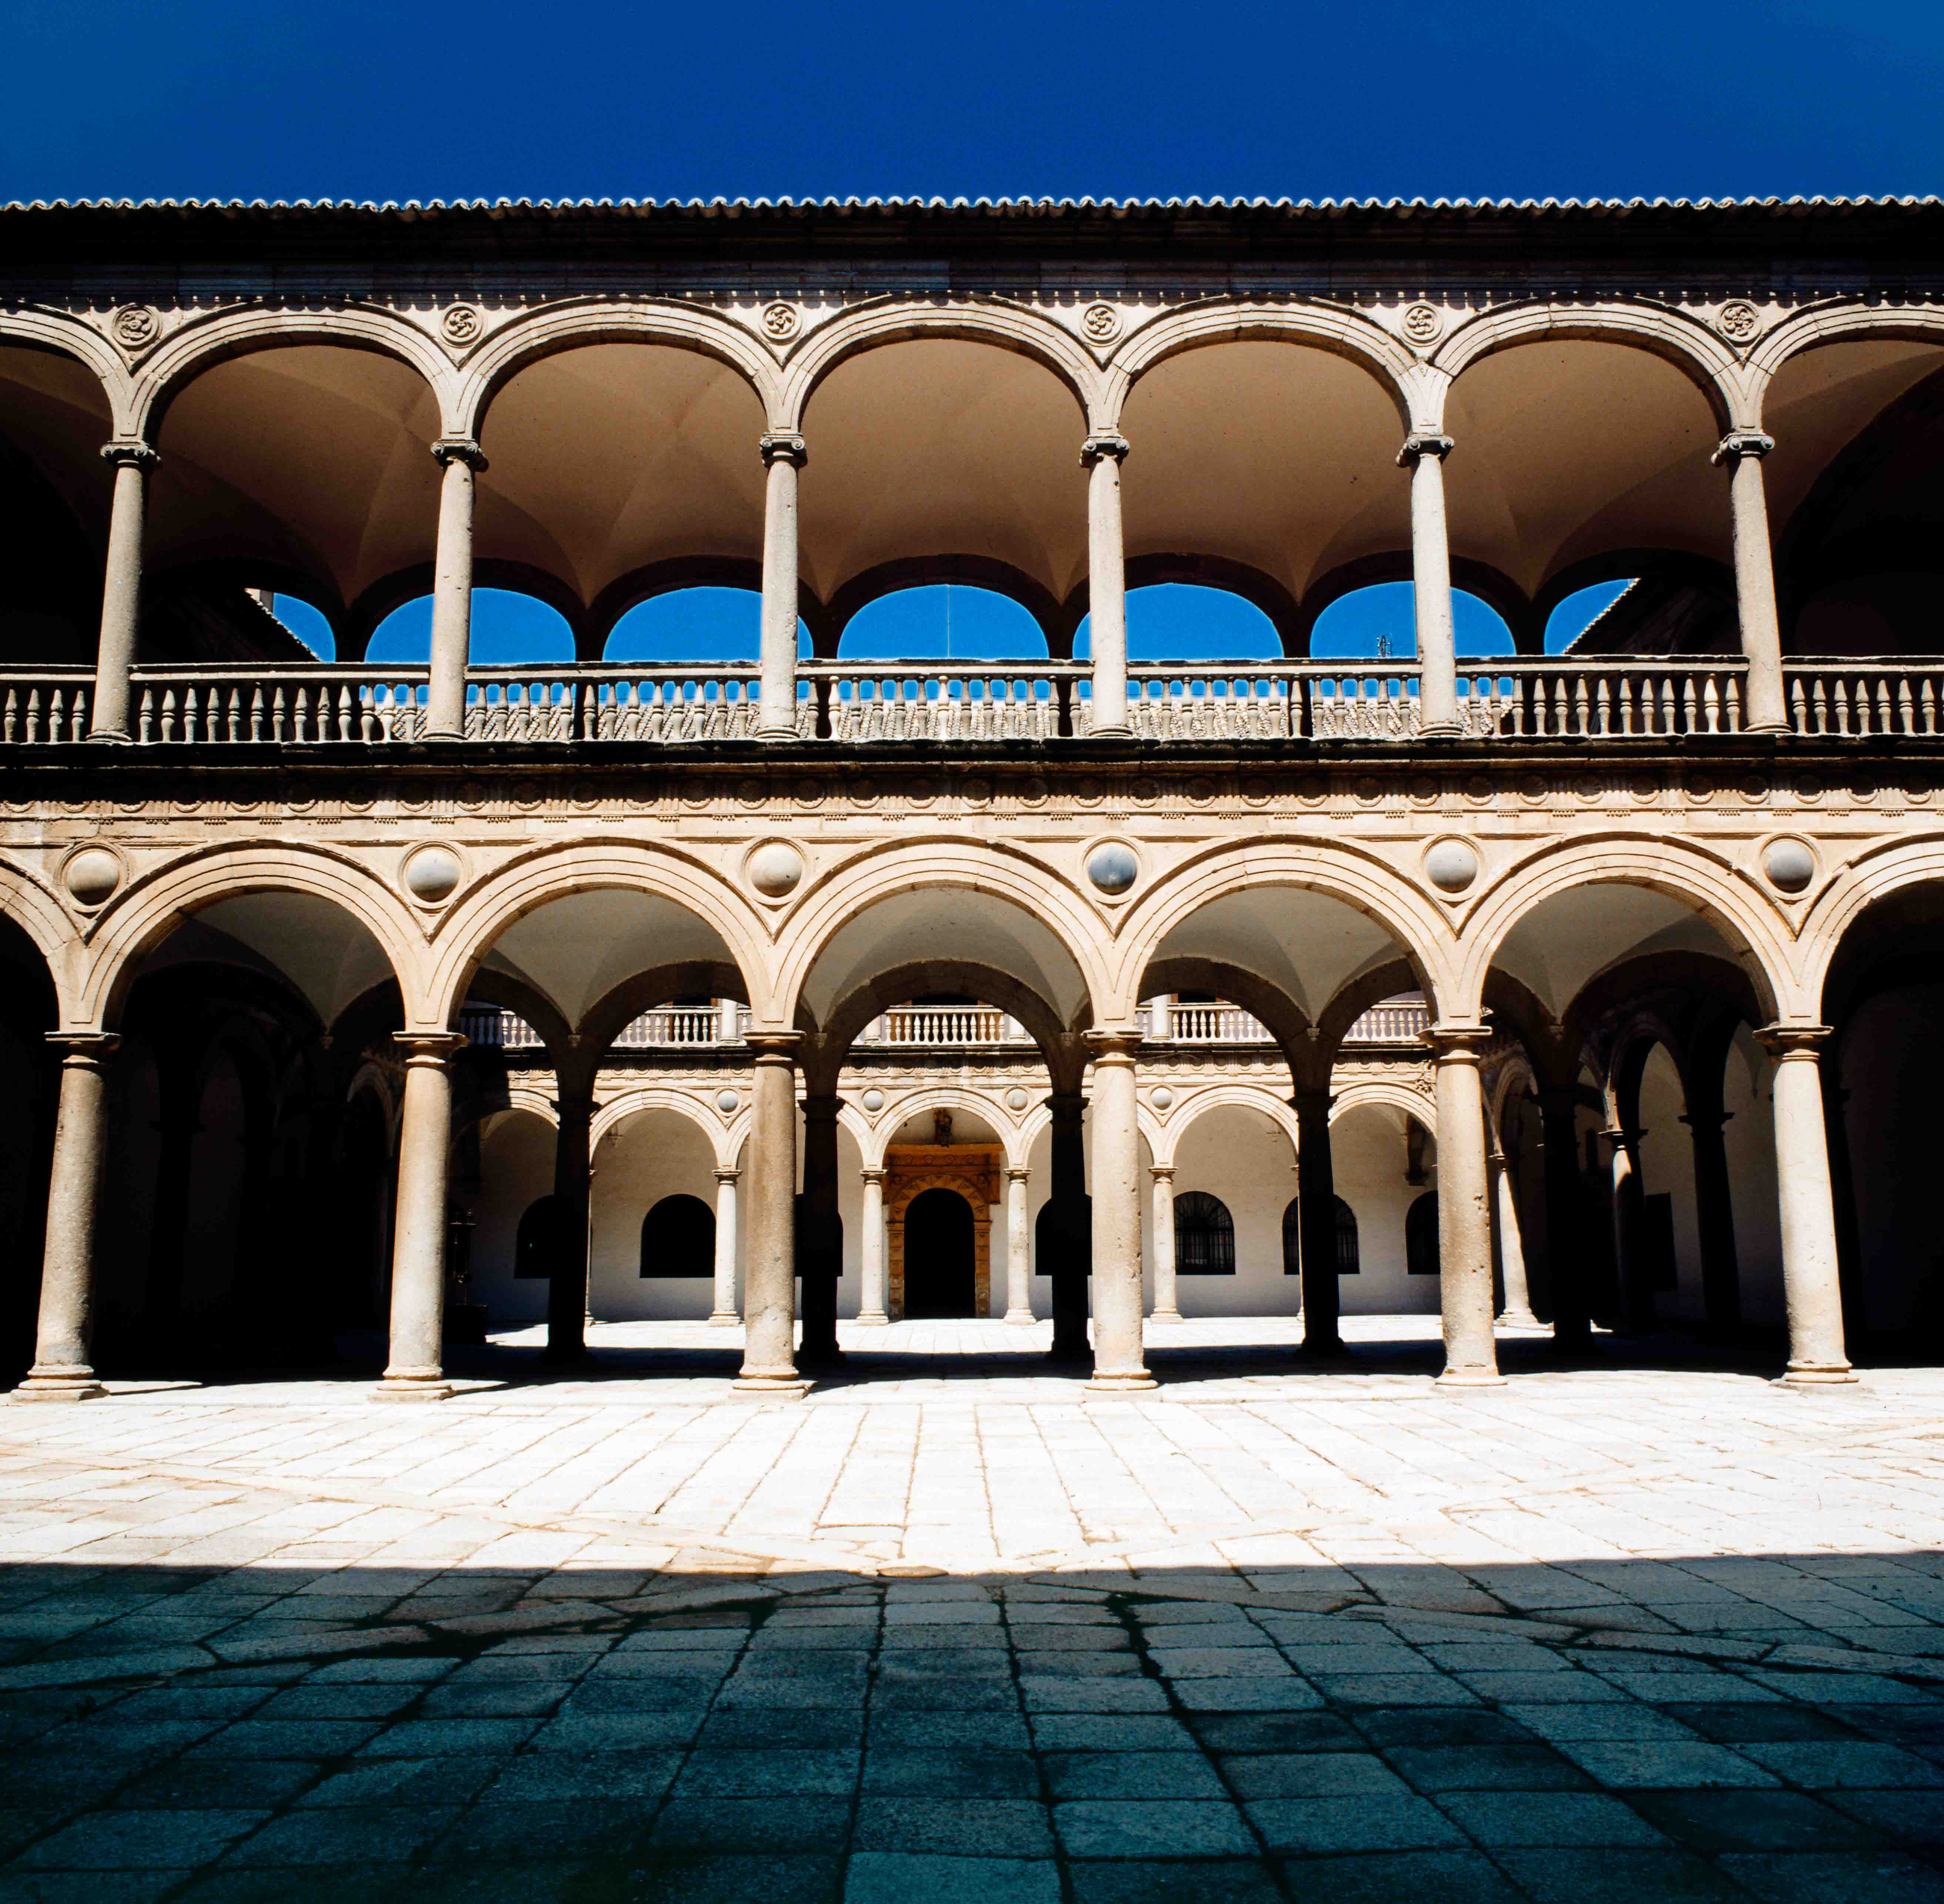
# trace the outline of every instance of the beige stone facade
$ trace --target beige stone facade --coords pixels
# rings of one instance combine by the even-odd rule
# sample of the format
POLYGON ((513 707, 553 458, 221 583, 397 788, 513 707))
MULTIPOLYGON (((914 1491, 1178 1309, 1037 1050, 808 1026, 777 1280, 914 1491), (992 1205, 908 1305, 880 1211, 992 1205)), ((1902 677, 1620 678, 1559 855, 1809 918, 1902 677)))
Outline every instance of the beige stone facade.
POLYGON ((1493 1318, 1541 1312, 1570 1348, 1597 1313, 1644 1328, 1685 1303, 1721 1330, 1764 1319, 1743 1289, 1769 1235, 1791 1380, 1845 1378, 1845 1313, 1894 1328, 1933 1304, 1896 1118, 1853 1091, 1933 1039, 1944 842, 1931 597, 1944 300, 1936 206, 1137 211, 1001 208, 393 212, 50 208, 1 214, 0 423, 21 521, 46 525, 0 614, 0 895, 16 998, 6 1035, 17 1104, 5 1195, 38 1331, 23 1395, 95 1393, 97 1314, 126 1343, 195 1343, 198 1319, 383 1313, 390 1397, 438 1397, 454 1213, 484 1196, 497 1116, 545 1111, 548 1318, 557 1355, 575 1353, 601 1241, 604 1160, 627 1118, 677 1114, 737 1214, 709 1299, 744 1316, 749 1392, 787 1395, 831 1352, 850 1204, 861 1312, 900 1300, 899 1149, 912 1116, 955 1106, 981 1121, 982 1309, 1031 1309, 1014 1265, 1044 1201, 1057 1355, 1091 1358, 1102 1391, 1144 1386, 1143 1309, 1173 1312, 1179 1148, 1227 1091, 1300 1162, 1302 1307, 1316 1354, 1336 1346, 1333 1121, 1361 1106, 1435 1135, 1436 1270, 1451 1383, 1494 1383, 1493 1318), (943 578, 1007 593, 1038 623, 1044 659, 898 665, 847 658, 846 623, 887 592, 943 578), (1180 580, 1232 589, 1269 616, 1283 655, 1245 663, 1129 663, 1127 591, 1180 580), (857 1040, 883 1014, 940 995, 1009 1014, 1033 1057, 972 1087, 943 1077, 945 1039, 892 1090, 857 1040), (761 656, 722 666, 604 660, 614 624, 637 604, 700 584, 761 592, 761 656), (733 1066, 628 1077, 609 1051, 642 1014, 692 999, 739 1004, 733 1066), (469 667, 472 590, 490 583, 557 607, 579 658, 551 666, 469 667), (1360 663, 1310 657, 1318 617, 1355 586, 1415 581, 1416 656, 1360 663), (1219 1058, 1155 1035, 1152 1001, 1185 994, 1253 1014, 1260 1047, 1219 1058), (1576 587, 1643 578, 1567 655, 1541 654, 1546 615, 1576 587), (1343 1041, 1367 1010, 1407 995, 1426 1001, 1422 1045, 1361 1060, 1343 1041), (339 659, 309 661, 244 589, 300 597, 331 623, 339 659), (429 665, 363 660, 384 614, 430 594, 429 665), (466 1044, 463 1023, 492 1007, 532 1027, 552 1075, 466 1044), (1497 607, 1521 652, 1456 655, 1453 586, 1497 607))

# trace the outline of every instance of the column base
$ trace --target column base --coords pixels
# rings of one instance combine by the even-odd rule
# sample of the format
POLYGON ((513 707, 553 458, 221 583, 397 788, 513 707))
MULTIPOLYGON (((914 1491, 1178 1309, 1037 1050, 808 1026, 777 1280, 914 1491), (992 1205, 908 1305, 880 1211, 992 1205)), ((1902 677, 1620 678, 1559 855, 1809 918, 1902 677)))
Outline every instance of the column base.
POLYGON ((1144 1368, 1132 1371, 1096 1372, 1084 1386, 1083 1393, 1090 1395, 1109 1395, 1141 1392, 1155 1389, 1159 1386, 1152 1374, 1144 1368))
POLYGON ((1005 1312, 1003 1320, 1006 1324, 1017 1326, 1031 1326, 1038 1320, 1030 1309, 1010 1309, 1005 1312))
POLYGON ((370 1401, 383 1403, 415 1403, 439 1401, 451 1398, 454 1392, 451 1383, 440 1376, 393 1376, 387 1375, 369 1394, 370 1401))
POLYGON ((888 1326, 890 1318, 886 1312, 860 1313, 853 1319, 857 1324, 869 1327, 888 1326))
POLYGON ((717 1326, 740 1325, 743 1319, 740 1313, 734 1310, 712 1311, 706 1320, 709 1324, 717 1326))
POLYGON ((1149 1318, 1149 1321, 1170 1323, 1180 1322, 1184 1319, 1178 1308, 1162 1309, 1157 1307, 1150 1312, 1149 1318))
POLYGON ((1461 721, 1454 720, 1423 724, 1417 731, 1416 739, 1453 739, 1463 737, 1467 731, 1461 721))
POLYGON ((1496 1327, 1524 1330, 1544 1331, 1548 1327, 1528 1310, 1519 1311, 1507 1310, 1495 1319, 1496 1327))
POLYGON ((1124 723, 1090 726, 1087 731, 1086 738, 1130 739, 1133 737, 1131 726, 1124 723))
POLYGON ((122 729, 91 729, 87 737, 89 741, 127 745, 134 743, 134 736, 122 729))
POLYGON ((759 741, 774 742, 797 740, 799 737, 797 727, 793 724, 777 726, 760 726, 754 731, 753 737, 759 741))
POLYGON ((1803 1386, 1852 1384, 1859 1379, 1847 1362, 1826 1364, 1791 1363, 1780 1380, 1784 1385, 1803 1386))
POLYGON ((800 1400, 807 1396, 812 1386, 811 1380, 792 1370, 764 1371, 745 1370, 739 1373, 731 1383, 732 1393, 753 1399, 800 1400))
POLYGON ((1446 1370, 1436 1379, 1435 1386, 1442 1388, 1494 1388, 1507 1385, 1506 1378, 1495 1370, 1468 1369, 1446 1370))
POLYGON ((84 1365, 54 1366, 34 1367, 10 1393, 8 1399, 15 1402, 72 1402, 104 1398, 106 1394, 92 1369, 84 1365))

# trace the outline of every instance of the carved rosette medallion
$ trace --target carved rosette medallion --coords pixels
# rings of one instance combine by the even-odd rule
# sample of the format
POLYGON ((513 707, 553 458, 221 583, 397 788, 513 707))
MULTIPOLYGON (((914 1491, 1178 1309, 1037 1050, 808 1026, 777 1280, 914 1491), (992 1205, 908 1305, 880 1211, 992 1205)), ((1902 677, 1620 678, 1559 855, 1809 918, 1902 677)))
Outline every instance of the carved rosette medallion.
POLYGON ((115 342, 130 356, 137 355, 151 347, 160 337, 161 325, 158 312, 146 305, 131 304, 119 307, 109 317, 108 328, 115 342))
POLYGON ((1099 346, 1111 343, 1119 337, 1124 327, 1121 313, 1114 306, 1101 302, 1088 306, 1081 317, 1081 328, 1088 341, 1099 346))
POLYGON ((470 304, 455 303, 442 310, 439 321, 440 335, 447 345, 455 351, 463 351, 478 342, 484 333, 484 319, 480 310, 470 304))
POLYGON ((765 337, 773 343, 784 343, 792 340, 801 332, 802 320, 800 312, 790 303, 778 301, 766 306, 761 314, 760 325, 765 337))
POLYGON ((1444 322, 1441 314, 1433 305, 1420 301, 1407 307, 1401 315, 1401 327, 1404 338, 1414 346, 1426 346, 1435 343, 1441 334, 1444 322))
POLYGON ((1716 325, 1723 336, 1731 342, 1741 345, 1753 340, 1761 327, 1761 316, 1755 306, 1747 300, 1738 300, 1727 303, 1717 315, 1716 325))

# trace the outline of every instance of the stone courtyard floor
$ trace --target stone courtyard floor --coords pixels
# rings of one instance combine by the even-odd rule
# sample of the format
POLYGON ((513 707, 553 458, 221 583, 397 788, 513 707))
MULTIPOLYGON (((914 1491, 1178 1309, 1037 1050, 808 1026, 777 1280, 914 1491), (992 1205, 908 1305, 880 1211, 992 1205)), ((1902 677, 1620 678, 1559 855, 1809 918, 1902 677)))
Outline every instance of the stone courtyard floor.
POLYGON ((1161 1900, 1861 1899, 1944 1904, 1944 1370, 1872 1368, 1853 1387, 1797 1392, 1669 1343, 1605 1344, 1569 1370, 1531 1338, 1504 1342, 1507 1387, 1436 1390, 1435 1319, 1355 1320, 1352 1360, 1324 1373, 1290 1367, 1288 1323, 1197 1321, 1153 1331, 1155 1394, 1098 1402, 1033 1359, 1044 1330, 918 1323, 846 1333, 846 1369, 795 1404, 732 1398, 735 1334, 695 1324, 597 1326, 593 1367, 546 1380, 526 1338, 462 1355, 465 1392, 435 1407, 374 1407, 362 1380, 125 1383, 96 1404, 0 1411, 0 1899, 749 1901, 749 1904, 1161 1904, 1161 1900))

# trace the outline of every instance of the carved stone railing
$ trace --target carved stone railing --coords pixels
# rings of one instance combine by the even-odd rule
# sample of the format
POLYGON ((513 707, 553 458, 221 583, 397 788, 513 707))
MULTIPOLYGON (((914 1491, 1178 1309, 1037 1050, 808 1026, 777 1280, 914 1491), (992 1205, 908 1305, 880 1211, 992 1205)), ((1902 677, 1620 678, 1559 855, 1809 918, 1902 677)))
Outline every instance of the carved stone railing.
MULTIPOLYGON (((1463 663, 1458 675, 1458 725, 1472 741, 1576 742, 1736 736, 1746 730, 1745 663, 1728 657, 1504 658, 1463 663)), ((798 737, 842 746, 901 741, 953 745, 1085 737, 1091 728, 1091 695, 1085 663, 810 663, 801 667, 795 710, 798 737)), ((388 744, 421 738, 426 693, 425 668, 275 663, 245 668, 178 664, 137 669, 132 682, 131 739, 138 744, 388 744)), ((1137 738, 1158 743, 1256 740, 1410 744, 1423 732, 1417 675, 1407 662, 1258 662, 1130 669, 1128 721, 1137 738)), ((465 735, 471 741, 525 746, 579 742, 681 745, 752 739, 758 729, 758 673, 750 665, 601 664, 475 669, 469 677, 465 735)), ((1813 738, 1935 738, 1944 731, 1944 660, 1804 660, 1786 665, 1786 700, 1793 731, 1813 738)), ((85 667, 0 670, 0 745, 50 744, 85 738, 93 679, 85 667)))

